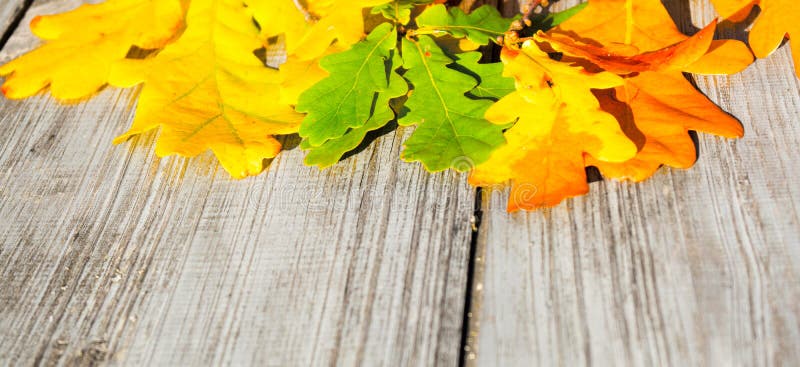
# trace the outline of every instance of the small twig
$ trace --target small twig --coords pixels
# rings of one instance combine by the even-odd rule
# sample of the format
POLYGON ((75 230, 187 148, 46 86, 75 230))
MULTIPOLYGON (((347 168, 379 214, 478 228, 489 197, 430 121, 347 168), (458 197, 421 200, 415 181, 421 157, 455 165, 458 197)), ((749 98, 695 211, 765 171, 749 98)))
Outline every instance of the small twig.
POLYGON ((315 21, 316 19, 308 10, 305 5, 301 2, 303 0, 293 0, 294 3, 297 9, 302 12, 304 16, 306 21, 309 22, 315 21))

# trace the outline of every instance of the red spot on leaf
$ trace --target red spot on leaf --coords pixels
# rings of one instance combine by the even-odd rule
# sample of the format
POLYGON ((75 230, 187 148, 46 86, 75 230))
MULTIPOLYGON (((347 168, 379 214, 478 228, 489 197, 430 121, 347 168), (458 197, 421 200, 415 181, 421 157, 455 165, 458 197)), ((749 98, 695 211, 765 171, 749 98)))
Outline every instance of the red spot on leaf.
POLYGON ((424 53, 425 57, 430 57, 432 56, 431 52, 428 51, 424 53))

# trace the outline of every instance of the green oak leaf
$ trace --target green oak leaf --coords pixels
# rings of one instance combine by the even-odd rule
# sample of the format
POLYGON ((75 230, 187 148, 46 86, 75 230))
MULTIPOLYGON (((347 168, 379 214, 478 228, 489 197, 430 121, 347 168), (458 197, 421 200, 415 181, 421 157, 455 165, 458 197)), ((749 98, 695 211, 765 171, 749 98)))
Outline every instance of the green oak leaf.
POLYGON ((489 44, 508 31, 510 26, 514 19, 510 18, 504 18, 495 7, 488 5, 481 6, 468 14, 464 13, 460 8, 452 7, 449 12, 444 4, 439 4, 428 8, 415 19, 419 29, 411 31, 415 35, 431 34, 436 36, 449 34, 457 38, 466 38, 475 43, 483 45, 489 44))
POLYGON ((488 100, 471 98, 467 95, 478 83, 474 77, 448 67, 455 61, 447 56, 432 37, 423 35, 416 41, 406 38, 402 39, 403 66, 407 71, 403 76, 413 85, 414 89, 405 105, 406 114, 397 122, 401 125, 417 125, 416 130, 406 142, 402 157, 406 161, 419 161, 430 171, 439 171, 451 168, 464 171, 487 160, 493 150, 505 143, 502 131, 504 127, 490 123, 482 117, 492 103, 488 100))
POLYGON ((457 61, 459 71, 470 75, 478 80, 478 85, 468 93, 472 96, 496 101, 514 91, 515 91, 515 83, 513 78, 503 76, 504 65, 501 62, 481 64, 479 61, 483 55, 478 52, 468 52, 456 55, 457 61))
POLYGON ((392 70, 387 70, 387 61, 391 61, 392 55, 397 46, 397 33, 392 24, 384 23, 375 28, 365 40, 356 44, 349 50, 325 57, 320 62, 320 66, 331 74, 301 94, 296 109, 299 113, 307 113, 299 129, 299 134, 312 146, 319 146, 329 140, 342 137, 349 129, 361 127, 374 115, 390 111, 389 103, 379 104, 374 103, 380 94, 389 90, 392 70))
POLYGON ((411 15, 412 11, 416 6, 421 5, 429 4, 433 2, 433 0, 394 0, 392 2, 374 7, 371 11, 372 14, 382 14, 384 18, 397 22, 400 24, 405 25, 409 23, 411 19, 411 15))
MULTIPOLYGON (((331 139, 318 146, 312 146, 308 140, 302 140, 300 148, 308 151, 305 160, 306 165, 316 165, 322 168, 331 166, 339 161, 343 155, 359 146, 364 139, 368 132, 382 128, 395 118, 394 110, 380 108, 361 126, 349 129, 345 134, 338 138, 331 139)), ((391 63, 387 66, 389 82, 387 89, 378 93, 375 102, 375 106, 389 106, 391 100, 406 95, 408 91, 408 83, 394 71, 403 65, 397 50, 392 51, 391 63)))

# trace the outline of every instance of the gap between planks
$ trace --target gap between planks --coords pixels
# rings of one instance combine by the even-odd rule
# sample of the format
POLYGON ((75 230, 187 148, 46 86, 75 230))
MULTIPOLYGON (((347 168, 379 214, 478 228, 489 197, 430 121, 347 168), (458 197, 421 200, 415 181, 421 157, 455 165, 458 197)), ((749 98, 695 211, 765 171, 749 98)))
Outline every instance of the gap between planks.
POLYGON ((0 52, 4 48, 8 40, 17 28, 24 17, 26 12, 32 4, 34 0, 7 0, 8 2, 4 5, 0 6, 0 29, 3 29, 0 33, 0 52))

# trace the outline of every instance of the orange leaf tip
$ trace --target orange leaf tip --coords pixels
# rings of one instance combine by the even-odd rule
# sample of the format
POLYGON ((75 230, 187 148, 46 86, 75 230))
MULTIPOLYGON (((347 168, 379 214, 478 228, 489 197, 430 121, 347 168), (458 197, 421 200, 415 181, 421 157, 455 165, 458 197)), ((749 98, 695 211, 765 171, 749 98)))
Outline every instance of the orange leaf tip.
POLYGON ((30 25, 31 28, 36 28, 40 22, 43 18, 43 16, 39 16, 36 16, 31 20, 30 25))

